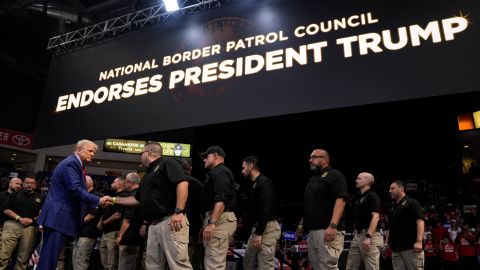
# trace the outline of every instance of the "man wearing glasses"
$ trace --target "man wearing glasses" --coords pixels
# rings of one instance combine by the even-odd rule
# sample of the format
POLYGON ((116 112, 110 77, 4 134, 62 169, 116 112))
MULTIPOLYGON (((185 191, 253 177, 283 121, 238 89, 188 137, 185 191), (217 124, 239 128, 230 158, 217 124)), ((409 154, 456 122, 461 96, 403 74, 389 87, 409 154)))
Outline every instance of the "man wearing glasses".
POLYGON ((112 204, 118 204, 128 206, 140 206, 141 216, 150 223, 148 231, 146 255, 146 269, 165 269, 167 262, 170 269, 192 269, 188 255, 189 229, 188 221, 184 210, 188 195, 188 182, 186 176, 180 163, 171 158, 162 156, 162 148, 160 144, 152 142, 146 145, 141 154, 141 163, 148 169, 145 175, 141 180, 139 189, 134 196, 108 198, 112 204))
POLYGON ((344 239, 342 217, 348 194, 348 190, 346 180, 343 174, 339 171, 330 167, 330 158, 328 152, 322 149, 315 149, 309 157, 310 170, 315 174, 308 182, 305 189, 304 198, 304 217, 297 230, 298 235, 302 233, 304 224, 305 230, 309 230, 308 241, 308 256, 313 268, 320 270, 338 270, 338 260, 343 249, 344 239))

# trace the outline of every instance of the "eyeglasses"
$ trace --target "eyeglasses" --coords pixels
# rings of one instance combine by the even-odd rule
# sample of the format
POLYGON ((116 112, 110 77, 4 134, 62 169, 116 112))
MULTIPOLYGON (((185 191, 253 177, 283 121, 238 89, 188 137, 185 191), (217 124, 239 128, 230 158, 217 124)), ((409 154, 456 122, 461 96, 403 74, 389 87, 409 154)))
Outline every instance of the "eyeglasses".
POLYGON ((309 158, 309 160, 312 159, 323 158, 326 156, 322 156, 313 155, 309 156, 308 160, 309 158))

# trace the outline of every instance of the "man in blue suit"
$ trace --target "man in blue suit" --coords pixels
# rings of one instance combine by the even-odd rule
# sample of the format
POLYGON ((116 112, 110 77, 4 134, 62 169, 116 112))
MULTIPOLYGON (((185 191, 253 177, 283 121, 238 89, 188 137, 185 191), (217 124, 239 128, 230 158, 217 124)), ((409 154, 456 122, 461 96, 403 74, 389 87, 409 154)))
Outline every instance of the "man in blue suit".
POLYGON ((62 161, 55 169, 52 176, 48 194, 37 223, 43 227, 43 245, 41 250, 39 263, 37 269, 40 270, 55 270, 58 257, 64 246, 65 241, 78 235, 85 211, 87 206, 94 208, 105 204, 105 198, 100 198, 91 194, 87 190, 85 180, 85 164, 92 161, 97 149, 97 145, 91 141, 87 140, 81 140, 77 144, 73 155, 69 156, 62 161))

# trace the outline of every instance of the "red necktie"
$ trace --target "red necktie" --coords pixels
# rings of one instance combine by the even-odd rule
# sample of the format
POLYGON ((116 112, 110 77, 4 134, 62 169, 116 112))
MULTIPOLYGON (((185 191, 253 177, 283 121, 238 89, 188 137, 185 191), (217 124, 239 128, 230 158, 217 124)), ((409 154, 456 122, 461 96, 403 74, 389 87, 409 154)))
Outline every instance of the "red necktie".
POLYGON ((83 174, 83 178, 85 185, 86 183, 86 168, 84 164, 82 167, 83 174))

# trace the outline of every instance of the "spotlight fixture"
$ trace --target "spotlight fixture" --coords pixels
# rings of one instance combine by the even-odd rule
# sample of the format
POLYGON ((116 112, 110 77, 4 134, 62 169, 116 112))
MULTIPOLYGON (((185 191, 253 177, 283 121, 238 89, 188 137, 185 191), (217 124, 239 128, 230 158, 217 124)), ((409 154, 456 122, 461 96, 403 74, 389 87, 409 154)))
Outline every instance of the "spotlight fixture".
POLYGON ((178 5, 177 0, 163 0, 167 12, 171 12, 174 11, 179 10, 179 6, 178 5))

